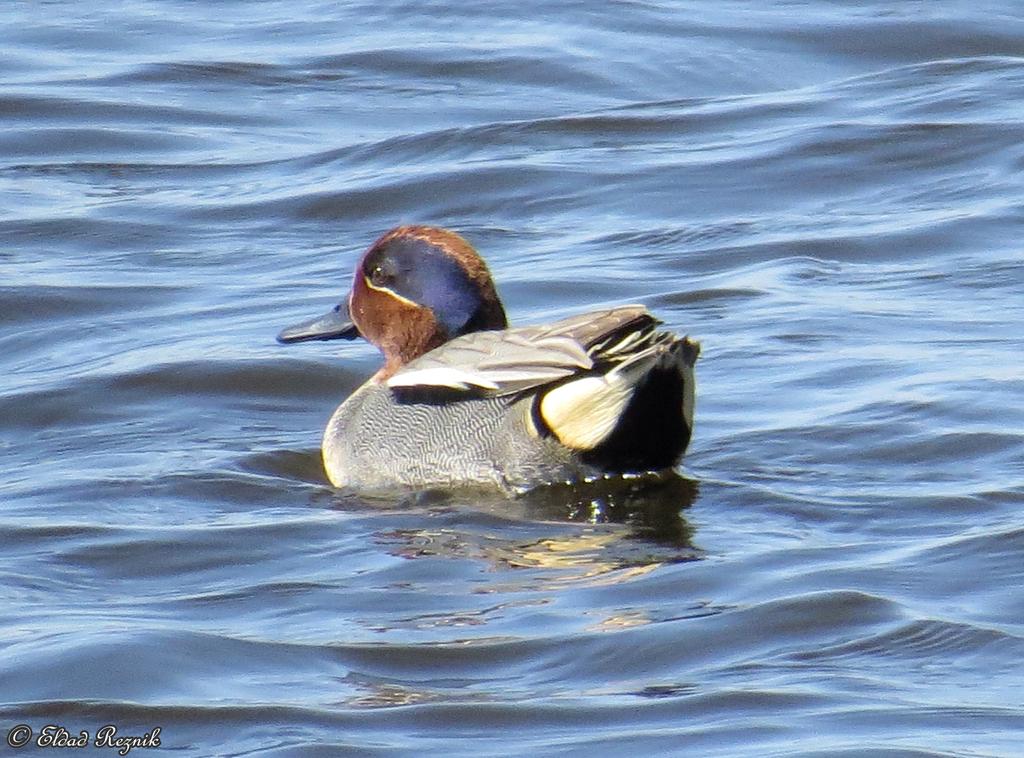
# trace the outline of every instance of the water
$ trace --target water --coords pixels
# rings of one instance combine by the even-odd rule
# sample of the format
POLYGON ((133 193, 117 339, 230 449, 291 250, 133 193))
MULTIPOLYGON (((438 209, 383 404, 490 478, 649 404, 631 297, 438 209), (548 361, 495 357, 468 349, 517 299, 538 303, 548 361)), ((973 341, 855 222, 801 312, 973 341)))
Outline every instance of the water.
POLYGON ((1017 3, 667 2, 545 4, 133 2, 4 4, 4 51, 0 64, 0 535, 0 731, 60 725, 76 736, 114 723, 123 736, 160 730, 160 751, 189 755, 505 755, 1012 756, 1024 754, 1024 516, 1024 255, 1024 14, 1017 3), (679 481, 669 487, 544 493, 513 502, 424 494, 399 502, 363 502, 331 491, 318 464, 318 436, 333 407, 376 368, 378 358, 366 344, 276 346, 277 330, 335 304, 360 252, 397 222, 438 223, 464 232, 488 258, 513 321, 527 324, 606 304, 644 301, 674 329, 702 340, 696 434, 679 481))

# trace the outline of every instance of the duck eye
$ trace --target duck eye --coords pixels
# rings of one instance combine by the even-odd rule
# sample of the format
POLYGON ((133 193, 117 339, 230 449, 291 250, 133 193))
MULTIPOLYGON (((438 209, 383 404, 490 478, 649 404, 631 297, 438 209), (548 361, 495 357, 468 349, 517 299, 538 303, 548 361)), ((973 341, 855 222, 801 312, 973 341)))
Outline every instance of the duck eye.
POLYGON ((382 265, 375 265, 370 273, 370 282, 375 286, 383 286, 388 282, 389 278, 382 265))

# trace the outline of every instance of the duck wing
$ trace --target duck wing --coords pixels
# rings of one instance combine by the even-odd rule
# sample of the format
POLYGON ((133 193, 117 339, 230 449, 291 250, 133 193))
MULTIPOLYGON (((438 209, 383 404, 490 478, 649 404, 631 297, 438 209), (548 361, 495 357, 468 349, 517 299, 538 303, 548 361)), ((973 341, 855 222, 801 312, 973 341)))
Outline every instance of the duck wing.
POLYGON ((521 392, 597 368, 602 364, 622 362, 650 345, 655 336, 654 328, 659 322, 642 305, 630 305, 573 316, 547 325, 478 332, 462 336, 439 347, 405 366, 386 381, 390 388, 441 388, 470 391, 494 396, 521 392))

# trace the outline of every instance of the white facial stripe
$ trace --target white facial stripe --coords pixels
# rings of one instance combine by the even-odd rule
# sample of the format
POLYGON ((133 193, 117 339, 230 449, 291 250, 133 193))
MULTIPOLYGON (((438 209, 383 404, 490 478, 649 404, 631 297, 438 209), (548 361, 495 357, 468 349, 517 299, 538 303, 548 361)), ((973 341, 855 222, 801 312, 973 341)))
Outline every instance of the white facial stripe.
POLYGON ((380 287, 373 285, 369 278, 364 274, 363 276, 364 282, 368 288, 381 293, 386 294, 405 304, 419 308, 425 307, 420 304, 413 301, 397 293, 392 289, 385 287, 380 287))

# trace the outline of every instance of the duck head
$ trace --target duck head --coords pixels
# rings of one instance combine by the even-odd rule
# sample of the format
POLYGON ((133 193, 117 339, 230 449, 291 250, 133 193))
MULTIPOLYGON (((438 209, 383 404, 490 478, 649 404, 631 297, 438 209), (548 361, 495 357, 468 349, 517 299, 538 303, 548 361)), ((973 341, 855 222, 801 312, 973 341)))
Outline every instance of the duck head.
POLYGON ((458 234, 441 228, 426 226, 401 226, 386 233, 371 246, 357 265, 348 298, 325 315, 287 328, 278 335, 278 342, 287 343, 313 340, 352 339, 362 336, 381 350, 386 363, 375 378, 381 380, 388 378, 403 365, 458 336, 476 331, 506 328, 507 319, 486 264, 472 246, 458 234))

